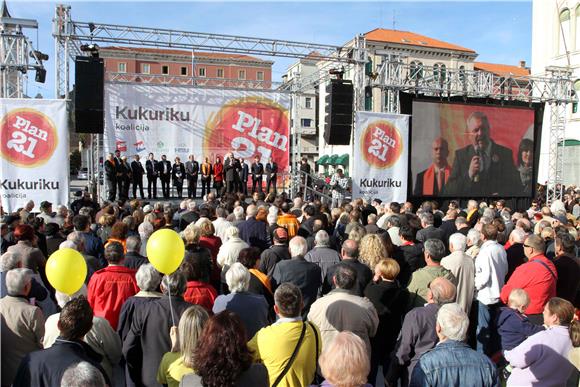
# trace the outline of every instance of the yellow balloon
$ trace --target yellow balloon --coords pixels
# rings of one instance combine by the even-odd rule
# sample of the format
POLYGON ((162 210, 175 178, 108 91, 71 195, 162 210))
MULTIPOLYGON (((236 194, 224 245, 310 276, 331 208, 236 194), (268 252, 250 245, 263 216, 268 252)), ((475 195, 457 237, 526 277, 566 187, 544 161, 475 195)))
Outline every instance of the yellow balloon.
POLYGON ((57 290, 68 295, 72 295, 82 287, 87 275, 87 267, 86 262, 82 254, 75 250, 70 248, 64 248, 56 251, 50 256, 46 264, 46 273, 49 283, 57 290))
POLYGON ((162 229, 153 233, 148 240, 146 249, 147 253, 147 257, 151 264, 160 272, 167 275, 176 271, 179 267, 184 259, 185 247, 183 241, 177 232, 170 229, 162 229))

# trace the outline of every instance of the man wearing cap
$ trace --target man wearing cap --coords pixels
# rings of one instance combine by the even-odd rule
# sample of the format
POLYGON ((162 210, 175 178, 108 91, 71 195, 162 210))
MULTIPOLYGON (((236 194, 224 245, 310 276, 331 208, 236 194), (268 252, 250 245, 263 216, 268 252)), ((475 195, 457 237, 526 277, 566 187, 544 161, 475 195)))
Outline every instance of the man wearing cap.
POLYGON ((267 274, 271 279, 275 266, 281 261, 291 259, 288 249, 288 234, 286 229, 279 227, 273 233, 273 237, 274 245, 262 252, 260 259, 260 265, 259 269, 262 273, 267 274))

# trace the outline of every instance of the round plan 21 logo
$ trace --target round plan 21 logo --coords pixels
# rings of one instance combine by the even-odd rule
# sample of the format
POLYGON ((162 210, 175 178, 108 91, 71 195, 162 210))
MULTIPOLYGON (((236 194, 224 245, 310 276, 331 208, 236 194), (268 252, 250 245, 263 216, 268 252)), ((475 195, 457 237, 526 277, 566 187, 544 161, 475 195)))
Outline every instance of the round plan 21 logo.
POLYGON ((27 108, 22 108, 9 111, 3 118, 0 124, 0 152, 3 158, 16 165, 29 168, 40 166, 48 161, 53 154, 58 144, 58 139, 56 127, 49 117, 36 110, 27 108))
POLYGON ((383 120, 373 122, 366 127, 362 135, 361 142, 361 151, 366 162, 373 167, 380 169, 385 169, 390 167, 398 161, 403 151, 403 142, 402 137, 398 129, 390 121, 383 120))

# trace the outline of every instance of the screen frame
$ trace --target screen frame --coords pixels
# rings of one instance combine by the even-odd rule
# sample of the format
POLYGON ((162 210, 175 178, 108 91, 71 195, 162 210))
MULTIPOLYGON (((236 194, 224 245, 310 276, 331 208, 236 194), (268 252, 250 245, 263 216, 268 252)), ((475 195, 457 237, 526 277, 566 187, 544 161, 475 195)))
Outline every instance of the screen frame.
MULTIPOLYGON (((463 96, 445 97, 426 96, 421 94, 413 94, 399 91, 400 113, 413 116, 413 102, 422 102, 461 105, 492 107, 521 108, 519 109, 533 110, 534 114, 534 128, 533 139, 534 143, 533 182, 537 182, 537 177, 541 147, 542 126, 543 120, 545 103, 514 101, 500 99, 484 98, 467 98, 463 96)), ((482 196, 459 196, 455 197, 439 196, 417 196, 413 195, 413 172, 410 167, 413 155, 413 129, 412 118, 409 122, 409 136, 408 141, 409 147, 407 197, 413 202, 417 202, 425 200, 434 200, 443 201, 469 199, 485 200, 490 199, 521 199, 530 200, 537 196, 537 184, 532 184, 532 191, 530 195, 514 196, 497 196, 492 197, 482 196)))

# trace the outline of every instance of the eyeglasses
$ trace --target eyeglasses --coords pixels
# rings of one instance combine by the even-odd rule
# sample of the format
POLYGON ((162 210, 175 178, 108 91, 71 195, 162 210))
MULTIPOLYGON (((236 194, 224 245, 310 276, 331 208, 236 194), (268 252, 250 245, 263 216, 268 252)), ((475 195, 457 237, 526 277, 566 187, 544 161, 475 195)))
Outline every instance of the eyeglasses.
POLYGON ((523 247, 533 248, 532 247, 532 246, 524 244, 523 247))

